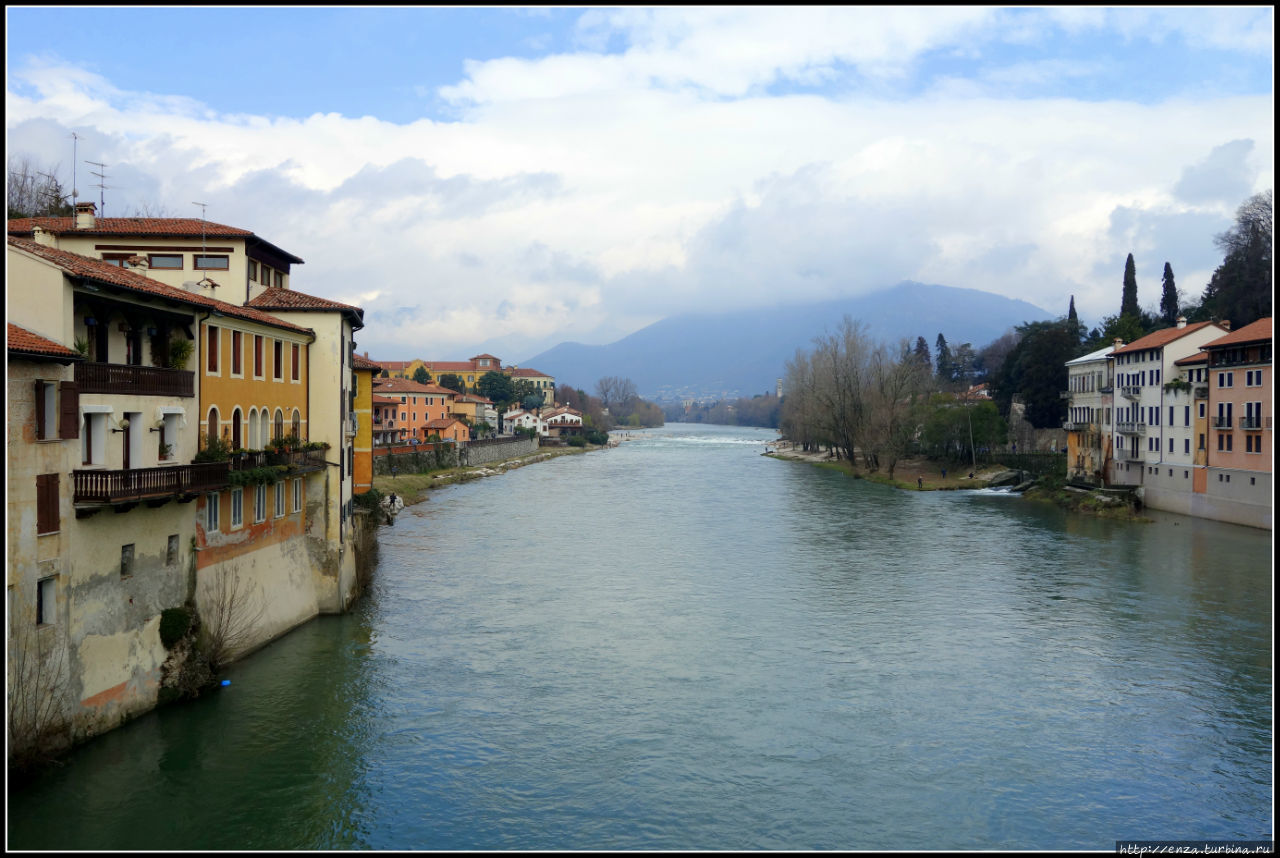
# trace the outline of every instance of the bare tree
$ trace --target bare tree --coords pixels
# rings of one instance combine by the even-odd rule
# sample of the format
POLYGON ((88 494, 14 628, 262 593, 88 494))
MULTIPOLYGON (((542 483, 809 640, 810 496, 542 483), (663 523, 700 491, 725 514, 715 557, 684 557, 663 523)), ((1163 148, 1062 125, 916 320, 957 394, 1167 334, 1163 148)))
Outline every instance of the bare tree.
POLYGON ((207 590, 207 608, 201 618, 205 653, 211 668, 215 672, 236 657, 249 644, 259 631, 259 623, 265 611, 265 605, 257 595, 257 588, 241 579, 239 573, 222 570, 207 590))
POLYGON ((73 213, 70 197, 57 178, 58 165, 46 169, 26 156, 10 155, 7 161, 6 201, 8 218, 18 218, 48 216, 66 216, 73 213))
POLYGON ((19 770, 31 768, 51 758, 52 754, 69 745, 68 698, 70 686, 67 650, 61 626, 37 626, 31 622, 19 622, 9 642, 8 655, 8 737, 10 766, 19 770))

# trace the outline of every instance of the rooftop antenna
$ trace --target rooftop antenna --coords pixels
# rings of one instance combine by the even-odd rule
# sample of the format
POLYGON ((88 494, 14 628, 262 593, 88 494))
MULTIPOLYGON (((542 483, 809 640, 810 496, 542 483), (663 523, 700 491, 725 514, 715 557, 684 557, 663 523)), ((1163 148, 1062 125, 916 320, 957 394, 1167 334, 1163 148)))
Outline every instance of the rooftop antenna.
POLYGON ((106 177, 105 168, 108 165, 98 162, 86 161, 86 163, 100 168, 104 172, 97 172, 91 171, 91 175, 97 176, 100 180, 99 183, 92 186, 100 189, 100 200, 98 216, 105 217, 105 208, 104 191, 110 187, 105 184, 106 177))
POLYGON ((72 209, 74 210, 78 195, 78 191, 76 187, 76 172, 78 135, 72 131, 70 135, 73 140, 73 157, 72 161, 73 167, 73 184, 71 196, 72 198, 72 209))
MULTIPOLYGON (((207 204, 193 201, 192 204, 201 208, 202 242, 202 258, 206 253, 206 215, 207 204)), ((215 288, 219 285, 206 275, 200 279, 196 284, 202 287, 215 288)))

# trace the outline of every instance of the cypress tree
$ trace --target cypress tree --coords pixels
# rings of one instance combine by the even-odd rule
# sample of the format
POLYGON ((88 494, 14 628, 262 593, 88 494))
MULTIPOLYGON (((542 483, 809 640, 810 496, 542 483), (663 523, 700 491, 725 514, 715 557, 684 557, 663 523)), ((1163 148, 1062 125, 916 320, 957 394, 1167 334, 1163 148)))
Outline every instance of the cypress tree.
POLYGON ((924 337, 918 335, 914 351, 915 356, 925 368, 932 372, 932 363, 929 348, 924 337))
POLYGON ((1120 316, 1129 315, 1138 317, 1140 313, 1138 302, 1135 265, 1132 253, 1130 253, 1127 258, 1125 266, 1123 283, 1122 302, 1120 312, 1120 316))
POLYGON ((935 363, 937 379, 943 383, 948 383, 954 380, 954 368, 950 350, 943 334, 939 333, 936 342, 937 357, 935 363))
POLYGON ((1178 298, 1172 269, 1170 264, 1166 262, 1164 267, 1162 293, 1162 297, 1160 305, 1161 317, 1165 324, 1170 326, 1175 324, 1179 314, 1178 298))

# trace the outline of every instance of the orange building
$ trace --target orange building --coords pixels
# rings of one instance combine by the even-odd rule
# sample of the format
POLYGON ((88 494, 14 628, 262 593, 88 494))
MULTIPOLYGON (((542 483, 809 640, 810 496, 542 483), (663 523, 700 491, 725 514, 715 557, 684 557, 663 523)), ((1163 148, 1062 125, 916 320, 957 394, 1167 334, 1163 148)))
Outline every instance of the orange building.
POLYGON ((374 393, 378 396, 399 399, 400 405, 396 415, 401 438, 424 441, 434 431, 427 426, 431 421, 449 418, 456 392, 435 384, 422 384, 400 378, 375 379, 374 393))

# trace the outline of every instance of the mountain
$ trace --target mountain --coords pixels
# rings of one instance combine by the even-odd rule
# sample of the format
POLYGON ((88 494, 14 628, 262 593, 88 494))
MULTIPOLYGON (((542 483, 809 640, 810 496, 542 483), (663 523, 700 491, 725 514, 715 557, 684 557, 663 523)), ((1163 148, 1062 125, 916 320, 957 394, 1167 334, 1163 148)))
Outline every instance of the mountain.
POLYGON ((805 305, 750 309, 714 314, 686 314, 664 319, 611 344, 595 346, 564 342, 521 363, 555 377, 556 381, 592 392, 597 380, 606 376, 630 377, 642 397, 653 400, 747 396, 774 390, 787 362, 799 348, 810 349, 813 338, 836 328, 846 314, 864 323, 871 338, 890 343, 923 336, 932 351, 941 332, 952 348, 967 341, 977 350, 1020 323, 1054 318, 1053 314, 1027 302, 977 290, 907 282, 872 294, 805 305))

